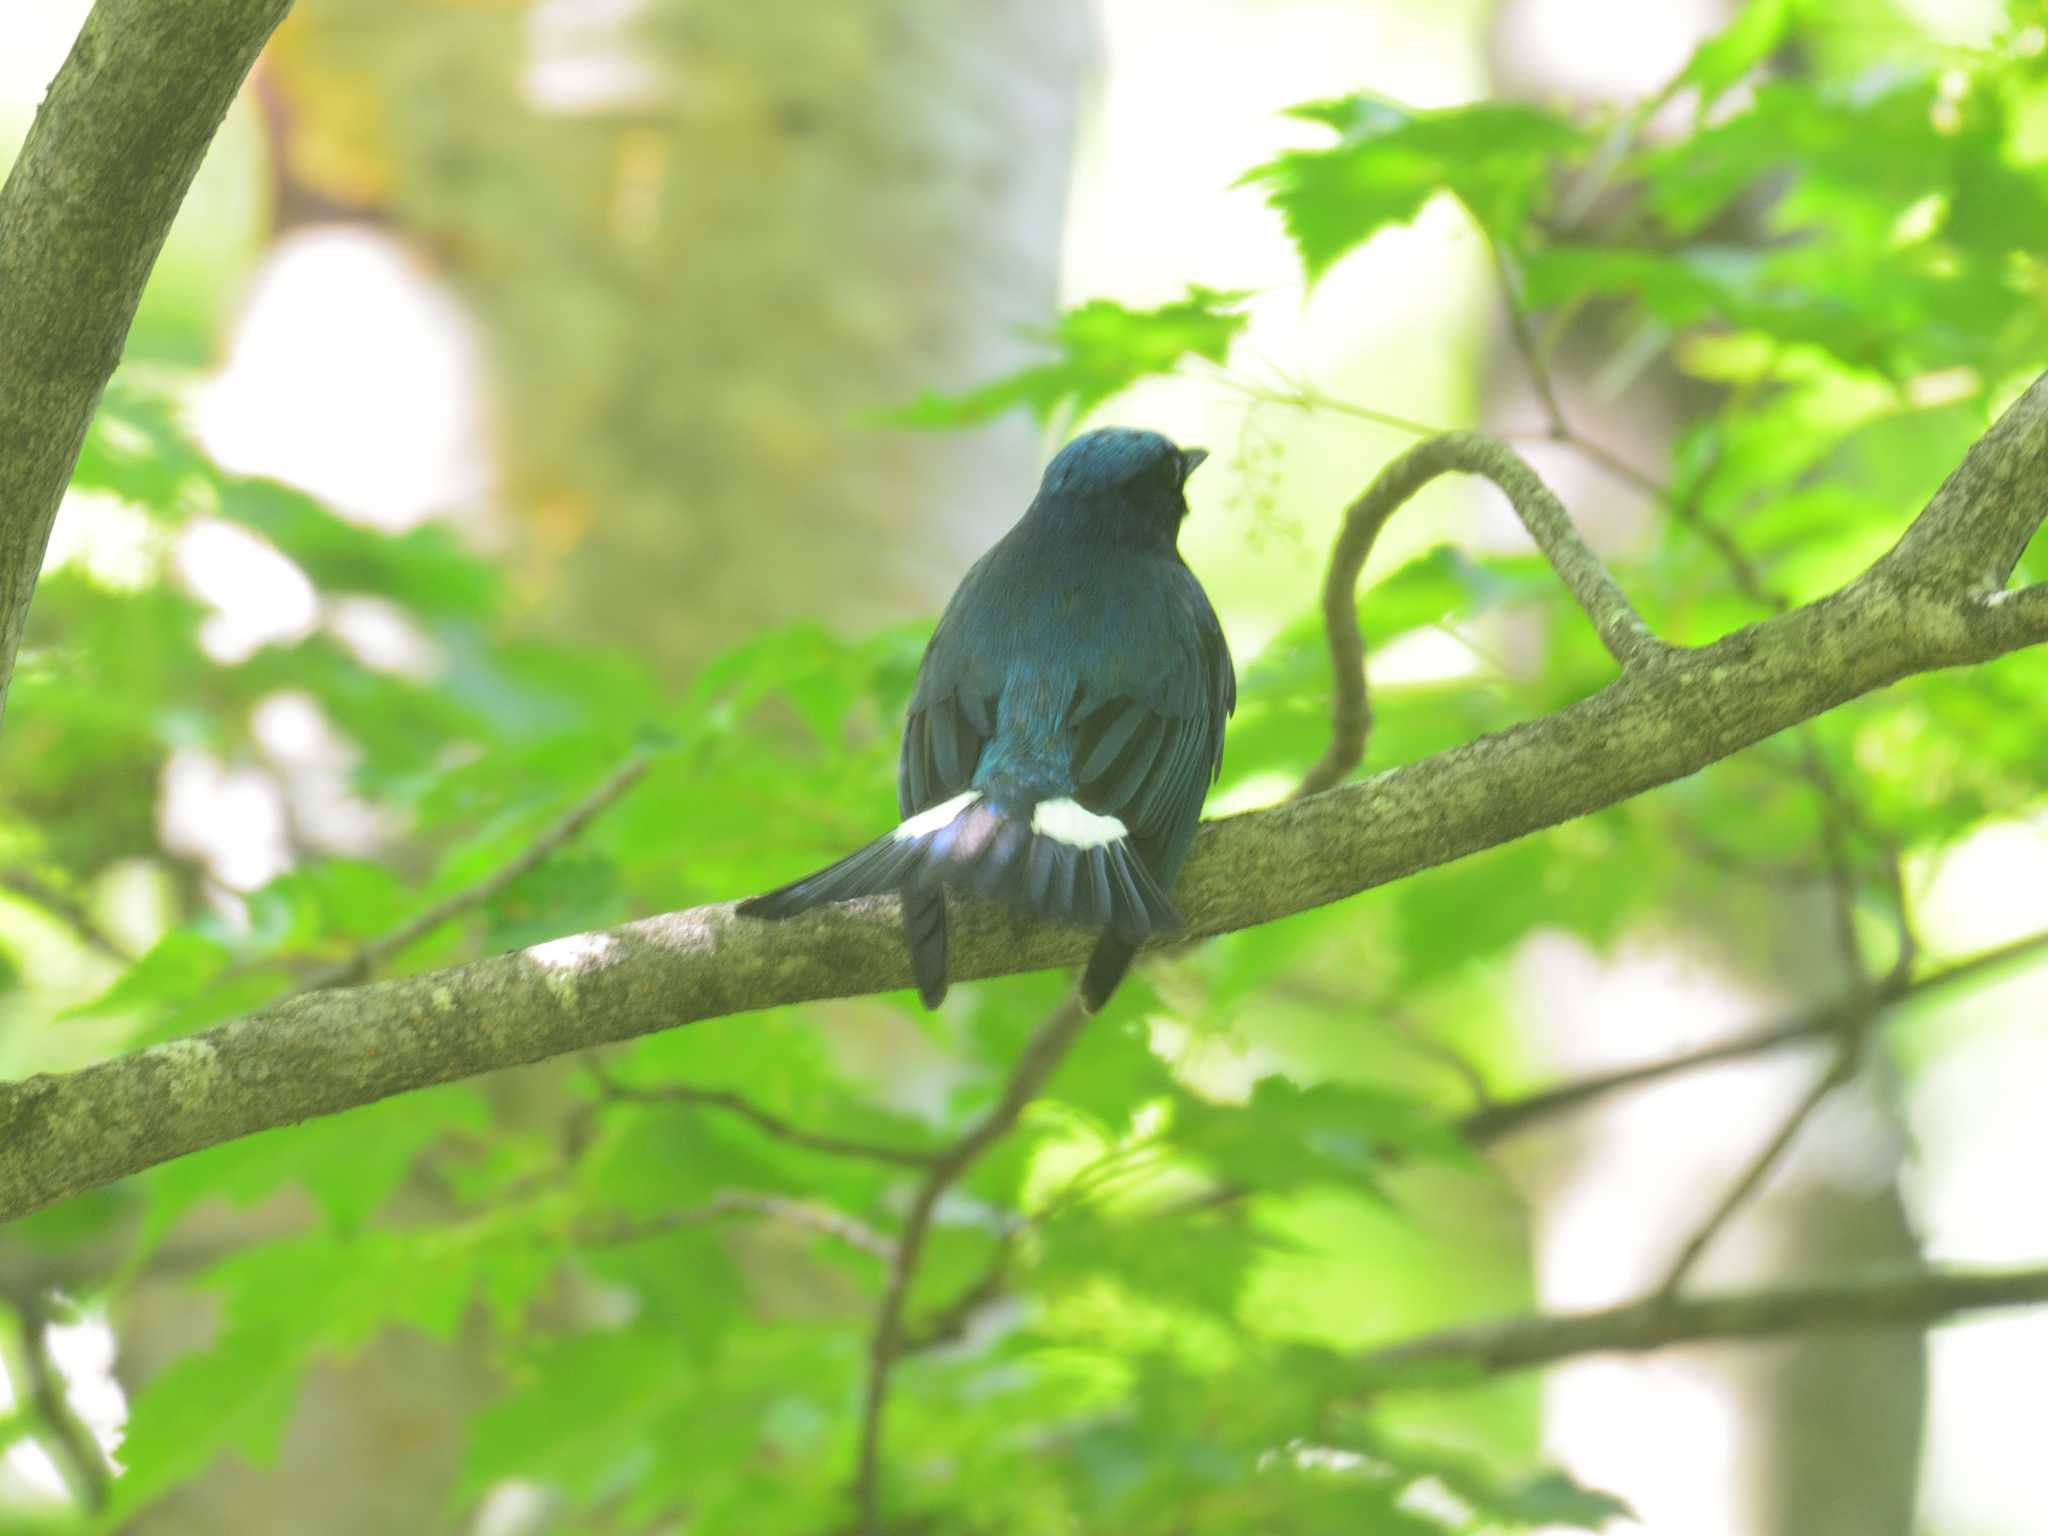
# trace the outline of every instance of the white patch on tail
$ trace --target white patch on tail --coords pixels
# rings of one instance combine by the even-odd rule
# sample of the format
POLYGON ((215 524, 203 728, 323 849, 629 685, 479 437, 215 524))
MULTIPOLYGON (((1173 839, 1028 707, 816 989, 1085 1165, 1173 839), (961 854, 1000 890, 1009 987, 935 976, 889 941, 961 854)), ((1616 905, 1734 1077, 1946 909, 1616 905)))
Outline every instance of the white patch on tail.
POLYGON ((932 807, 905 820, 894 830, 893 841, 900 842, 913 840, 937 831, 950 823, 972 804, 981 798, 981 791, 970 790, 932 807))
POLYGON ((1107 846, 1125 838, 1128 828, 1117 817, 1092 813, 1070 797, 1039 801, 1033 812, 1032 831, 1068 846, 1083 849, 1107 846))

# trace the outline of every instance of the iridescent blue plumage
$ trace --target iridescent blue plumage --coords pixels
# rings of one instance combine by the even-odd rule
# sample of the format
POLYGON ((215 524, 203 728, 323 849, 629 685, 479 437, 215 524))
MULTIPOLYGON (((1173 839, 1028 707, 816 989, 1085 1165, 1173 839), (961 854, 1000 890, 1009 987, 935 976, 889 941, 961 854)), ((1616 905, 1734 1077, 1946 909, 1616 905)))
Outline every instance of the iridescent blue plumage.
POLYGON ((743 914, 776 918, 853 896, 898 890, 920 995, 934 1007, 947 989, 945 889, 971 890, 1032 914, 1105 930, 1082 984, 1088 1004, 1099 1008, 1145 938, 1182 926, 1168 895, 1191 844, 1203 799, 1220 766, 1224 725, 1235 704, 1234 672, 1214 610, 1175 549, 1187 476, 1206 455, 1150 432, 1107 428, 1076 439, 1055 456, 1025 517, 967 572, 925 652, 906 723, 898 776, 903 826, 822 872, 740 905, 743 914))

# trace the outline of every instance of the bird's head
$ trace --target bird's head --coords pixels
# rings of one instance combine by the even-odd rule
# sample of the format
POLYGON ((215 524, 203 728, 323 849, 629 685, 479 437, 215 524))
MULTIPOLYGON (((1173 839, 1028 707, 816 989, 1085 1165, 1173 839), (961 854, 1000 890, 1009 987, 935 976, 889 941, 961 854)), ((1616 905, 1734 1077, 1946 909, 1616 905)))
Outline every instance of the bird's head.
POLYGON ((1159 433, 1125 428, 1104 428, 1081 435, 1061 449, 1047 468, 1034 509, 1069 525, 1073 532, 1172 547, 1187 509, 1184 487, 1189 476, 1209 455, 1204 448, 1181 448, 1159 433))

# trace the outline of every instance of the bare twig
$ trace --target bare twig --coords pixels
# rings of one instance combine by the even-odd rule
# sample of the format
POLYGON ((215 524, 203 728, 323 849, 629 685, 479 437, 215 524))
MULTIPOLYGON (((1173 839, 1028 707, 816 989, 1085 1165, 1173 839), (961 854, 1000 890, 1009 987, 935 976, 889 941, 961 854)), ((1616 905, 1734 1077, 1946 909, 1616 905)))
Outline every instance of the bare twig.
POLYGON ((1678 523, 1706 543, 1720 559, 1742 594, 1777 614, 1789 609, 1789 600, 1768 590, 1759 570, 1728 531, 1706 517, 1699 503, 1719 462, 1717 458, 1686 496, 1675 496, 1664 482, 1630 463, 1576 429, 1564 413, 1540 345, 1535 340, 1526 306, 1505 253, 1496 242, 1492 248, 1510 323, 1510 332, 1548 417, 1551 436, 1650 501, 1662 505, 1678 523))
POLYGON ((1731 848, 1714 841, 1676 814, 1663 818, 1662 831, 1669 841, 1689 858, 1725 874, 1759 885, 1783 888, 1810 888, 1816 874, 1810 860, 1787 857, 1768 857, 1731 848))
POLYGON ((32 1412, 61 1475, 77 1504, 92 1513, 105 1508, 111 1477, 108 1463, 96 1440, 71 1410, 65 1383, 49 1353, 48 1334, 52 1320, 39 1295, 31 1290, 11 1296, 20 1338, 21 1395, 32 1412))
POLYGON ((124 968, 134 963, 135 955, 101 925, 83 902, 30 870, 16 868, 0 871, 0 886, 43 908, 73 930, 89 947, 124 968))
POLYGON ((1474 1057, 1435 1036, 1421 1023, 1397 1006, 1383 1004, 1379 1010, 1379 1022, 1409 1046, 1415 1053, 1435 1062, 1457 1077, 1470 1095, 1476 1109, 1492 1103, 1494 1096, 1485 1074, 1474 1057))
POLYGON ((1574 435, 1564 412, 1548 367, 1534 333, 1516 274, 1500 241, 1489 234, 1487 240, 1505 302, 1511 337, 1522 359, 1532 388, 1543 410, 1552 436, 1561 441, 1571 441, 1574 435))
POLYGON ((1003 1295, 1018 1246, 1028 1223, 1020 1223, 1001 1234, 983 1271, 951 1300, 933 1312, 913 1331, 905 1327, 897 1351, 898 1358, 935 1349, 963 1339, 976 1314, 1003 1295))
MULTIPOLYGON (((1457 1124, 1462 1134, 1476 1145, 1486 1145, 1619 1091, 1648 1085, 1672 1076, 1747 1058, 1787 1046, 1827 1038, 1840 1032, 1857 1007, 1853 1000, 1839 1000, 1743 1036, 1656 1061, 1572 1080, 1519 1097, 1499 1100, 1464 1116, 1457 1124)), ((1998 945, 1910 980, 1888 977, 1877 985, 1870 1002, 1881 1011, 1978 978, 2011 963, 2048 952, 2048 930, 1998 945)))
POLYGON ((1382 1029, 1419 1057, 1439 1065, 1456 1078, 1466 1090, 1476 1110, 1492 1102, 1494 1095, 1485 1075, 1474 1058, 1453 1045, 1434 1036, 1423 1023, 1382 996, 1366 999, 1302 976, 1280 976, 1269 985, 1275 995, 1351 1016, 1363 1015, 1367 1026, 1382 1029))
POLYGON ((1853 981, 1868 969, 1854 927, 1856 869, 1847 844, 1851 830, 1878 850, 1884 864, 1883 879, 1893 908, 1896 948, 1890 972, 1898 977, 1910 971, 1918 956, 1918 942, 1904 881, 1902 851, 1896 839, 1882 829, 1832 768, 1820 748, 1815 728, 1809 724, 1796 731, 1800 773, 1820 800, 1824 864, 1833 898, 1836 946, 1853 981))
POLYGON ((1730 1220, 1749 1201, 1780 1162, 1821 1104, 1852 1077, 1860 1055, 1852 1044, 1856 1028, 1850 1025, 1827 1070, 1820 1076, 1783 1119, 1770 1140, 1755 1155, 1678 1252, 1652 1294, 1667 1298, 1677 1294, 1683 1283, 1730 1220))
POLYGON ((1282 383, 1276 386, 1255 382, 1218 366, 1203 367, 1197 375, 1259 403, 1310 413, 1325 413, 1348 417, 1412 437, 1430 437, 1444 434, 1447 428, 1360 404, 1330 394, 1307 381, 1281 374, 1282 383))
POLYGON ((1574 427, 1564 410, 1549 367, 1535 335, 1518 278, 1507 252, 1498 241, 1489 241, 1509 323, 1509 332, 1547 421, 1549 437, 1576 450, 1582 457, 1653 502, 1669 503, 1672 499, 1666 486, 1654 476, 1633 465, 1574 427))
POLYGON ((1394 512, 1431 481, 1446 473, 1461 472, 1488 477, 1502 490, 1538 546, 1590 620, 1606 648, 1625 669, 1669 650, 1647 627, 1607 571, 1581 539, 1561 504, 1523 459, 1498 440, 1474 433, 1451 433, 1421 442, 1392 459, 1346 513, 1327 568, 1322 600, 1324 624, 1333 667, 1332 742, 1324 755, 1304 776, 1295 798, 1317 794, 1339 783, 1362 758, 1371 725, 1364 671, 1364 647, 1356 613, 1358 578, 1378 536, 1394 512))
POLYGON ((828 1135, 810 1131, 766 1110, 736 1092, 671 1084, 649 1088, 622 1083, 593 1058, 586 1063, 605 1101, 650 1104, 661 1103, 722 1109, 743 1118, 770 1136, 818 1152, 912 1167, 930 1167, 939 1161, 942 1152, 828 1135))
POLYGON ((1376 1385, 1435 1384, 1488 1377, 1589 1354, 1646 1352, 1674 1345, 1713 1340, 1768 1337, 1793 1332, 1929 1327, 1977 1311, 2048 1303, 2048 1268, 2012 1270, 1913 1270, 1844 1278, 1805 1286, 1686 1299, 1654 1296, 1597 1311, 1530 1315, 1461 1326, 1375 1348, 1360 1361, 1376 1385))
POLYGON ((300 991, 312 991, 350 985, 369 979, 386 962, 440 926, 488 902, 562 850, 596 818, 642 779, 651 765, 651 758, 636 751, 604 780, 566 810, 517 856, 482 878, 442 898, 381 937, 364 943, 349 958, 324 968, 305 982, 300 991))
POLYGON ((1558 198, 1556 220, 1560 230, 1569 230, 1581 223, 1594 207, 1620 165, 1626 161, 1649 122, 1684 88, 1690 67, 1689 59, 1654 92, 1638 101, 1615 124, 1578 176, 1567 186, 1558 198))
POLYGON ((577 1242, 589 1246, 624 1245, 742 1215, 762 1217, 813 1231, 887 1262, 895 1260, 898 1245, 876 1229, 825 1203, 752 1191, 730 1190, 719 1193, 703 1204, 644 1218, 625 1219, 592 1225, 576 1232, 577 1242))
POLYGON ((939 1199, 989 1148, 1011 1132, 1027 1105, 1036 1097, 1087 1024, 1090 1014, 1077 997, 1071 995, 1041 1024, 1016 1063, 997 1103, 944 1153, 921 1180, 911 1201, 871 1341, 854 1496, 863 1536, 877 1536, 880 1531, 880 1454, 888 1395, 894 1367, 906 1350, 904 1308, 939 1199))
POLYGON ((1797 732, 1803 771, 1818 792, 1822 803, 1821 828, 1824 867, 1829 887, 1834 942, 1848 988, 1867 1013, 1872 984, 1861 942, 1856 930, 1856 871, 1848 848, 1846 798, 1814 741, 1810 725, 1797 732))
MULTIPOLYGON (((1853 1077, 1861 1059, 1863 1042, 1877 1015, 1881 983, 1873 981, 1856 926, 1856 870, 1848 846, 1849 803, 1807 728, 1798 732, 1803 773, 1820 795, 1824 866, 1832 898, 1831 913, 1835 941, 1848 992, 1837 1008, 1836 1046, 1828 1068, 1790 1109, 1775 1131, 1679 1250, 1654 1294, 1673 1297, 1716 1238, 1763 1185, 1823 1103, 1853 1077)), ((1910 930, 1901 907, 1902 963, 1890 973, 1894 985, 1902 984, 1911 964, 1910 930)))
MULTIPOLYGON (((982 1272, 957 1295, 933 1313, 913 1332, 907 1332, 898 1356, 923 1352, 953 1343, 964 1337, 976 1314, 1003 1298, 1019 1245, 1027 1233, 1054 1218, 1060 1210, 1083 1197, 1084 1181, 1076 1178, 1043 1207, 1009 1227, 1000 1238, 982 1272)), ((1256 1191, 1240 1183, 1218 1183, 1139 1215, 1139 1219, 1155 1221, 1181 1219, 1223 1209, 1249 1199, 1256 1191)))

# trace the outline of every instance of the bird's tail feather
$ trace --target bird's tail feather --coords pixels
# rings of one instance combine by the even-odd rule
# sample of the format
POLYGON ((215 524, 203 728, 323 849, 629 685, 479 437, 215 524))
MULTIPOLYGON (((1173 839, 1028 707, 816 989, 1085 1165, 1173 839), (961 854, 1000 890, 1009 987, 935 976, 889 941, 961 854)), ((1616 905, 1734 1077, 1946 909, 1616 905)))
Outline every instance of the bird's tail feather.
POLYGON ((903 928, 912 963, 913 978, 925 1008, 936 1010, 942 1003, 948 989, 948 927, 943 892, 937 890, 923 894, 905 893, 903 904, 903 928))
POLYGON ((1134 942, 1183 927, 1179 913, 1127 840, 1122 822, 1090 813, 1070 799, 1049 799, 1021 809, 1000 806, 973 790, 905 820, 896 830, 819 872, 738 905, 738 912, 749 917, 785 918, 824 904, 895 891, 914 899, 948 888, 974 892, 1033 916, 1103 929, 1134 942))
POLYGON ((1099 1012, 1125 975, 1138 947, 1130 941, 1114 933, 1106 933, 1100 940, 1085 969, 1081 983, 1083 1001, 1091 1012, 1099 1012))

